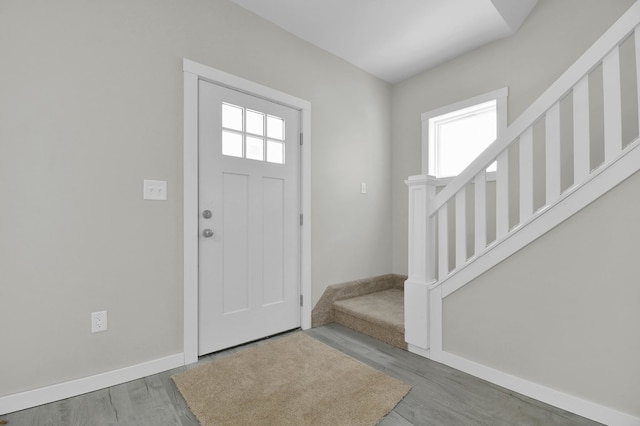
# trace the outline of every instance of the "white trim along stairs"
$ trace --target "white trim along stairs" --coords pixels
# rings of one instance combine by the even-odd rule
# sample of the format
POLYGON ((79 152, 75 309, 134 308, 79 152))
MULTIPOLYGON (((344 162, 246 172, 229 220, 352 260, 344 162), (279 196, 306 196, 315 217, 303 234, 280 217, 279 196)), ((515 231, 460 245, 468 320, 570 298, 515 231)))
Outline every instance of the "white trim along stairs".
POLYGON ((615 425, 640 425, 640 418, 584 400, 465 359, 443 350, 443 299, 555 227, 640 170, 640 138, 625 144, 622 138, 622 123, 620 61, 620 45, 630 37, 635 37, 636 77, 640 89, 640 3, 636 2, 627 12, 480 155, 473 163, 436 194, 437 179, 427 175, 412 176, 406 182, 409 189, 409 253, 408 278, 405 284, 405 337, 410 351, 440 362, 542 401, 606 424, 615 425), (604 162, 592 170, 590 153, 589 74, 599 66, 602 70, 604 123, 604 162), (572 97, 573 117, 562 117, 571 121, 573 130, 573 186, 562 188, 561 170, 561 103, 570 93, 572 97), (544 205, 534 210, 533 127, 542 120, 545 126, 544 205), (484 170, 496 160, 498 165, 496 176, 496 239, 487 243, 486 225, 487 219, 486 199, 487 174, 484 170), (518 163, 519 200, 510 200, 509 179, 512 174, 509 170, 509 148, 518 144, 518 163), (473 217, 474 247, 467 247, 467 198, 475 197, 473 217), (510 228, 509 205, 514 201, 519 203, 519 222, 510 228), (456 238, 449 237, 451 228, 455 229, 456 238), (456 211, 448 211, 448 206, 454 203, 456 211))

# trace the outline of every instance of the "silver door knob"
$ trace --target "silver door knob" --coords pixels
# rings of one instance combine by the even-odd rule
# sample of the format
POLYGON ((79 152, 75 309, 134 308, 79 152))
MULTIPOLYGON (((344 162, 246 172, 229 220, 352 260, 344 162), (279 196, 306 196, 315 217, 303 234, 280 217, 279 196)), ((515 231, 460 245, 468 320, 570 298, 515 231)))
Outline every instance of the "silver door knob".
POLYGON ((213 236, 214 234, 214 232, 210 229, 204 229, 202 232, 202 234, 205 238, 209 238, 213 236))
POLYGON ((202 213, 203 218, 208 219, 212 217, 212 212, 209 210, 204 210, 202 213))

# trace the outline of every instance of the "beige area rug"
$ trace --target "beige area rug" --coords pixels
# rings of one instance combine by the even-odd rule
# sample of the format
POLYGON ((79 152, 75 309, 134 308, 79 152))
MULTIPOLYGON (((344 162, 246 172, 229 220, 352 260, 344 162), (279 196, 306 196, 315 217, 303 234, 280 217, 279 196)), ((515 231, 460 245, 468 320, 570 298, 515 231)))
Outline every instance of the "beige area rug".
POLYGON ((221 425, 376 425, 409 392, 410 386, 370 367, 300 332, 254 346, 196 368, 182 372, 172 377, 191 409, 203 426, 221 425))

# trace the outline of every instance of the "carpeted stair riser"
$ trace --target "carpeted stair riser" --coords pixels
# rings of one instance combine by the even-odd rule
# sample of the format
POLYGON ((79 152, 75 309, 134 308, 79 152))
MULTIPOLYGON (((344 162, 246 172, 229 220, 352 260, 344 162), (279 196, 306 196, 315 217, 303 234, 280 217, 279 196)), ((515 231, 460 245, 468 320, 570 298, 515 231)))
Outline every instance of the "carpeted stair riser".
POLYGON ((404 333, 401 333, 391 327, 385 327, 378 324, 374 324, 351 314, 337 310, 334 312, 335 318, 335 322, 349 328, 401 349, 407 350, 407 345, 404 339, 404 333))
POLYGON ((407 346, 404 337, 404 294, 402 289, 388 289, 382 291, 333 302, 333 313, 335 322, 399 348, 407 350, 407 346))

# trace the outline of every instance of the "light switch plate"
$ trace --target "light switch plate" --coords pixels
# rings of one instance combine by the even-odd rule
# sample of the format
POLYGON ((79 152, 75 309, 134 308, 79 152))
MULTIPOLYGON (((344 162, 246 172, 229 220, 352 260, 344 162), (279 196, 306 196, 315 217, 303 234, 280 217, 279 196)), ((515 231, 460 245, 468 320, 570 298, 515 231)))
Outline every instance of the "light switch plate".
POLYGON ((167 200, 167 182, 159 180, 143 180, 143 199, 148 200, 167 200))

